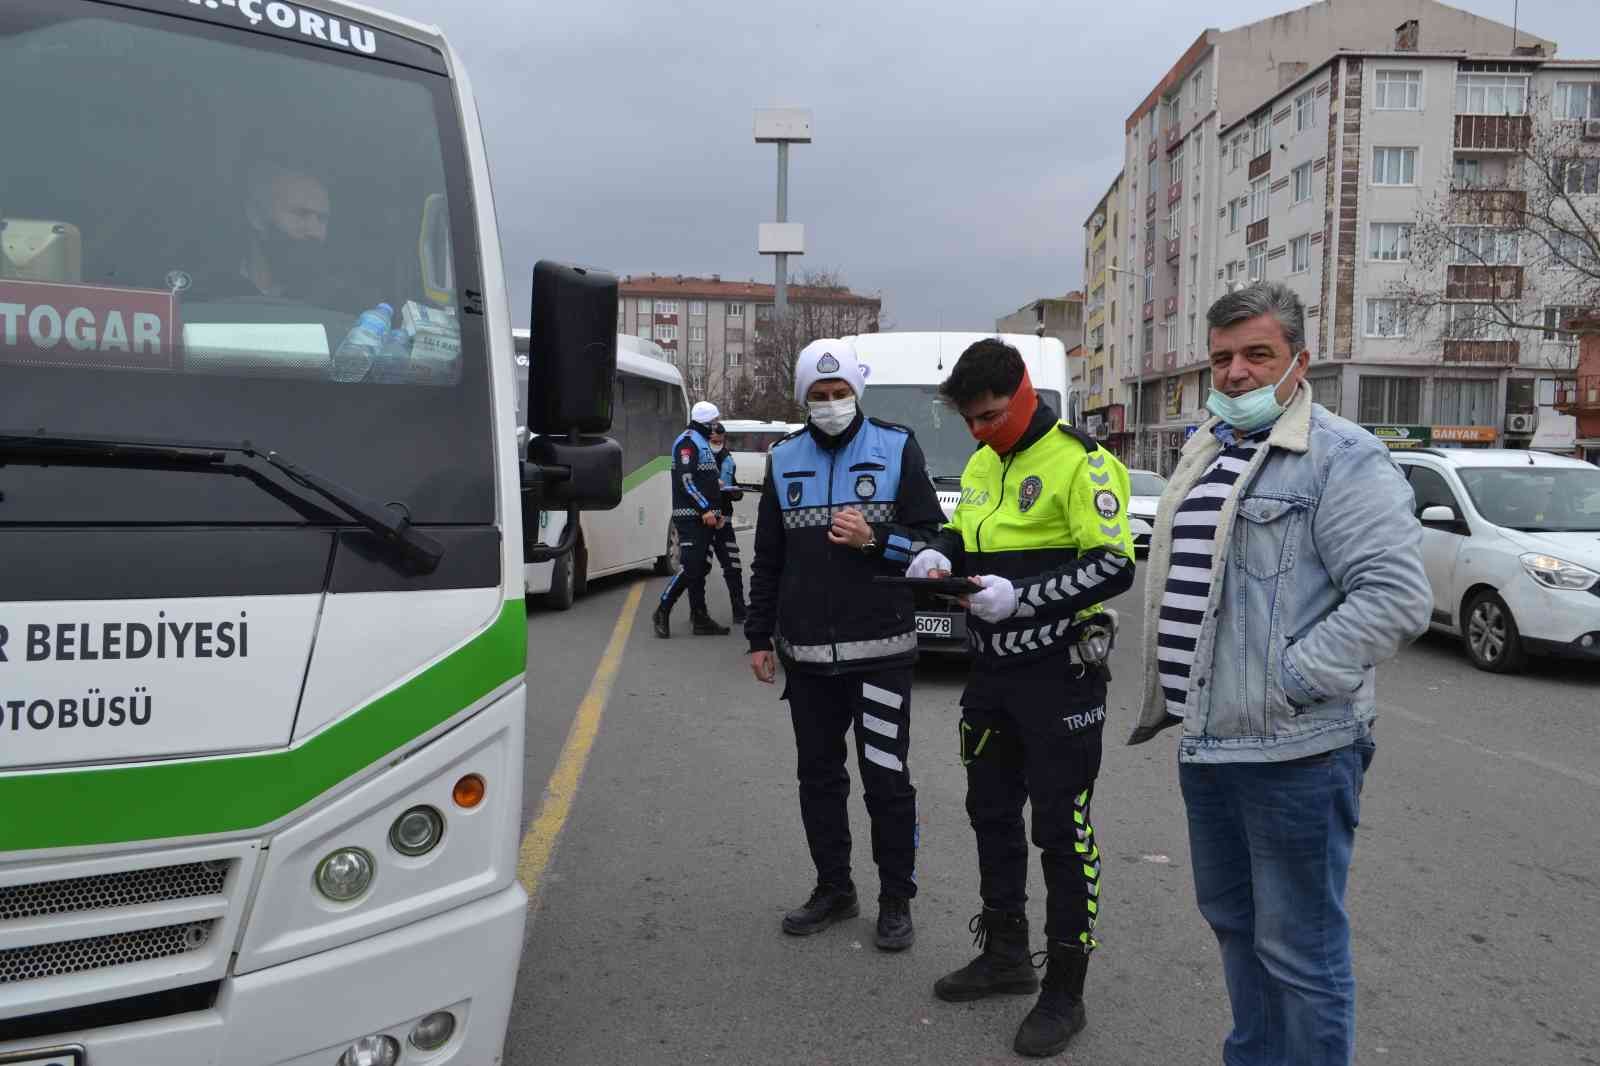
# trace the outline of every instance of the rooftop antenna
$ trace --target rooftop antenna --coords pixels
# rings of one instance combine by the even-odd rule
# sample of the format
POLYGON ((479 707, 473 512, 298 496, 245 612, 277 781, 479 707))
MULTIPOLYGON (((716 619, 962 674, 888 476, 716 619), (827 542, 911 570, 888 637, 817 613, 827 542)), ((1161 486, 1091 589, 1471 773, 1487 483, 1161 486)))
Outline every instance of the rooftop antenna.
POLYGON ((1514 0, 1513 34, 1512 37, 1512 52, 1515 53, 1517 44, 1520 0, 1514 0))

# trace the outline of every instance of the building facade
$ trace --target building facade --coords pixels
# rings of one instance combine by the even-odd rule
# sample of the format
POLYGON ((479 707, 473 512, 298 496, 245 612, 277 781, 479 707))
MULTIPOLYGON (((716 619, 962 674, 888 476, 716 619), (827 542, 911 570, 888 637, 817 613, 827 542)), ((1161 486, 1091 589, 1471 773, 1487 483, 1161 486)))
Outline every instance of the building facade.
MULTIPOLYGON (((724 404, 740 378, 750 373, 758 332, 770 327, 774 312, 774 286, 762 283, 725 281, 718 275, 707 277, 645 275, 624 277, 619 283, 617 332, 655 341, 682 372, 692 401, 707 398, 724 404)), ((841 289, 818 289, 792 285, 787 289, 792 315, 814 317, 843 332, 877 332, 882 300, 841 289)))
POLYGON ((1119 173, 1084 224, 1086 296, 1084 329, 1086 429, 1111 445, 1113 452, 1126 459, 1126 406, 1119 383, 1119 346, 1125 354, 1128 350, 1121 340, 1123 313, 1128 305, 1118 299, 1126 272, 1122 190, 1123 174, 1119 173))

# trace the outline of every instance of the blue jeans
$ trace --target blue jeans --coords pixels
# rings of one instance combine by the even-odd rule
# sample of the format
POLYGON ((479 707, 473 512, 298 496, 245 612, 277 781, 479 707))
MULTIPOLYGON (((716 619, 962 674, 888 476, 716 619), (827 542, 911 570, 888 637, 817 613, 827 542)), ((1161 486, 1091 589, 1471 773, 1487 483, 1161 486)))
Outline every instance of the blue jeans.
POLYGON ((1180 783, 1187 811, 1197 903, 1218 939, 1232 1008, 1233 1026, 1222 1047, 1225 1066, 1347 1066, 1354 1061, 1355 987, 1344 899, 1364 776, 1376 750, 1370 735, 1350 746, 1301 760, 1273 763, 1180 764, 1180 783))

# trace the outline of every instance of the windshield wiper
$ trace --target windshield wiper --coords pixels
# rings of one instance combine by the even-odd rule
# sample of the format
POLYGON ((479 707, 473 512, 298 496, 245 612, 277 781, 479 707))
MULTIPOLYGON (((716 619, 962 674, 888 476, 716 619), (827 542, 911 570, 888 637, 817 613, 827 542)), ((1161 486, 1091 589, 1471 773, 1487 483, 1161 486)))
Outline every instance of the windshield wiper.
POLYGON ((261 461, 301 488, 312 491, 347 512, 358 524, 375 534, 382 545, 426 574, 436 569, 445 551, 442 544, 413 525, 407 508, 400 502, 381 504, 303 468, 271 450, 258 448, 250 442, 218 446, 177 442, 148 443, 61 437, 36 434, 0 434, 0 466, 7 462, 54 463, 95 466, 124 466, 243 474, 256 480, 260 474, 248 466, 227 462, 231 454, 261 461))

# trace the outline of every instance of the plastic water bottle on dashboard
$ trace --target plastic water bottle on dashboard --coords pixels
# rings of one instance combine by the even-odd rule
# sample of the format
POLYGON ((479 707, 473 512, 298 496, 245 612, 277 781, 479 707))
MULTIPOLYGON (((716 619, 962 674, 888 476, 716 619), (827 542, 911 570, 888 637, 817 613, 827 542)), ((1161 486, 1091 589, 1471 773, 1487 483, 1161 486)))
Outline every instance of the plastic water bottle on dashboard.
POLYGON ((413 336, 410 330, 403 325, 388 331, 380 348, 369 379, 376 383, 392 384, 410 382, 412 374, 412 352, 413 336))
POLYGON ((338 346, 332 357, 332 379, 341 382, 358 382, 365 379, 377 358, 390 324, 393 308, 386 303, 380 303, 377 307, 362 313, 356 325, 338 346))

